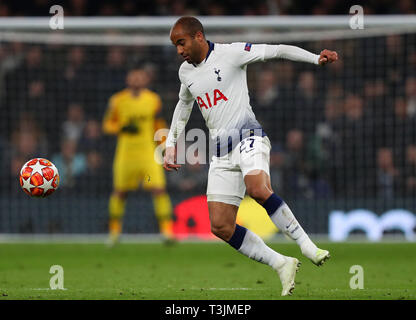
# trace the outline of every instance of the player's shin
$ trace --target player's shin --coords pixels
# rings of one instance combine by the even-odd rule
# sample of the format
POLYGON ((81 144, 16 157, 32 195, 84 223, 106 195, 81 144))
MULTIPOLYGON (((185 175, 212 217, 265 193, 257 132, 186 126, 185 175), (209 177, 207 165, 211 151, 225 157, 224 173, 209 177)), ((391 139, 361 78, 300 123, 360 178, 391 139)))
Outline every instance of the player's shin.
POLYGON ((155 212, 156 217, 158 221, 160 231, 165 237, 169 238, 173 238, 172 223, 173 225, 172 218, 172 208, 171 201, 169 195, 165 192, 153 195, 153 201, 155 212))
POLYGON ((126 200, 122 198, 117 195, 113 194, 110 198, 109 203, 109 213, 110 217, 109 224, 109 228, 110 238, 111 242, 117 242, 122 231, 122 220, 125 210, 126 200))
POLYGON ((284 233, 293 240, 300 246, 302 253, 309 258, 313 257, 316 253, 317 249, 316 245, 312 242, 297 220, 288 206, 280 197, 273 193, 265 202, 263 205, 273 223, 284 233))
POLYGON ((231 246, 241 253, 254 260, 268 265, 272 267, 277 270, 280 267, 285 263, 285 256, 282 255, 273 250, 265 244, 263 240, 259 236, 247 229, 237 224, 233 235, 228 242, 231 246))

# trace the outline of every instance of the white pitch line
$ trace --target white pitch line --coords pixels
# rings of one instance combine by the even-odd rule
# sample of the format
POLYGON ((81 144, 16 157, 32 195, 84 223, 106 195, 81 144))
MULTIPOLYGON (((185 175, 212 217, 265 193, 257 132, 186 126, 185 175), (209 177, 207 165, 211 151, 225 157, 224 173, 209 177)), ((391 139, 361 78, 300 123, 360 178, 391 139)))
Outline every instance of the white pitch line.
POLYGON ((67 288, 59 289, 43 288, 27 288, 27 290, 45 291, 57 291, 64 290, 62 291, 68 290, 67 288))
POLYGON ((208 288, 203 290, 211 290, 228 291, 236 291, 240 290, 244 291, 247 290, 264 290, 262 289, 246 288, 208 288))

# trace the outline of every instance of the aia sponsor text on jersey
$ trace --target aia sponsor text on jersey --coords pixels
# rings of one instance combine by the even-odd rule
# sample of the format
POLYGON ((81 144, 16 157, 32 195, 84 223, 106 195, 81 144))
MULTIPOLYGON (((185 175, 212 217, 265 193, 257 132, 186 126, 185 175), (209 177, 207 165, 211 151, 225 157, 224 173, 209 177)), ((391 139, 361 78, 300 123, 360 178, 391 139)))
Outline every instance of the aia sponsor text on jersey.
POLYGON ((196 99, 198 104, 200 108, 204 108, 207 109, 217 105, 217 103, 221 100, 227 101, 229 99, 218 89, 214 89, 214 90, 210 97, 209 93, 205 93, 205 99, 199 96, 196 99))

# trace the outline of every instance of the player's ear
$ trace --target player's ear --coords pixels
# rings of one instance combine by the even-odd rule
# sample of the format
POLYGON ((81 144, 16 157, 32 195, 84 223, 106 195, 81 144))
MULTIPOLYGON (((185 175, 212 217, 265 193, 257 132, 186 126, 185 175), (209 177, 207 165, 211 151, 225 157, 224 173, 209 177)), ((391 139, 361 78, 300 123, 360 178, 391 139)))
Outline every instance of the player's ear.
POLYGON ((205 41, 205 37, 204 35, 201 31, 197 31, 195 34, 194 38, 199 41, 201 42, 205 41))

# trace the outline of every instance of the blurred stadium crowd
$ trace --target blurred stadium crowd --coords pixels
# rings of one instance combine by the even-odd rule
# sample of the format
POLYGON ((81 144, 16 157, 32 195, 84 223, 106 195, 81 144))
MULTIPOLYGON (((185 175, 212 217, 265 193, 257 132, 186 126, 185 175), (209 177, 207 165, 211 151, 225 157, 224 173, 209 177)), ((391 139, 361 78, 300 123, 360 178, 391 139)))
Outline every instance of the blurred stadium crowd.
MULTIPOLYGON (((414 197, 416 192, 416 39, 414 33, 361 39, 292 43, 318 54, 324 47, 338 51, 341 60, 325 68, 286 61, 279 61, 249 66, 248 80, 253 109, 273 144, 271 159, 272 184, 276 192, 285 198, 332 199, 349 197, 364 198, 381 197, 386 200, 395 197, 414 197)), ((0 46, 0 176, 5 183, 0 184, 3 191, 11 196, 24 194, 18 190, 18 173, 23 163, 34 157, 47 157, 60 168, 62 186, 67 192, 87 193, 92 196, 109 196, 112 185, 112 162, 116 138, 102 135, 101 123, 110 96, 125 86, 125 76, 128 68, 139 63, 147 69, 152 79, 151 88, 161 96, 163 103, 163 116, 169 125, 176 104, 179 85, 177 71, 181 62, 173 46, 90 46, 27 44, 16 42, 2 42, 0 46)), ((162 15, 205 14, 209 15, 248 14, 343 14, 348 2, 325 0, 305 2, 295 1, 236 1, 200 1, 199 10, 192 10, 188 1, 131 1, 112 2, 72 0, 64 2, 65 15, 162 15)), ((190 195, 205 193, 208 165, 187 164, 178 173, 167 175, 169 192, 185 192, 190 195)), ((386 1, 364 1, 365 12, 382 13, 415 13, 415 2, 406 0, 386 1)), ((20 7, 11 1, 1 1, 0 15, 44 15, 51 1, 35 0, 27 7, 20 7)), ((205 128, 202 116, 194 109, 187 128, 205 128)))
MULTIPOLYGON (((257 85, 252 101, 260 122, 264 124, 274 146, 271 157, 272 183, 276 190, 282 190, 287 197, 297 197, 310 199, 347 197, 391 199, 416 195, 416 49, 406 49, 404 42, 414 44, 406 48, 415 48, 416 37, 407 35, 382 37, 346 42, 338 49, 341 59, 327 68, 318 69, 287 62, 273 63, 258 74, 257 85)), ((337 49, 337 42, 320 45, 337 49)), ((320 52, 319 44, 314 44, 315 52, 320 52)))
POLYGON ((65 9, 65 16, 128 16, 143 15, 156 16, 171 15, 175 16, 190 15, 288 15, 292 14, 303 15, 315 15, 348 14, 350 6, 358 4, 364 7, 365 14, 416 14, 416 3, 412 0, 362 0, 358 3, 354 0, 313 0, 309 1, 295 0, 259 0, 255 1, 245 0, 144 0, 137 1, 131 0, 111 1, 107 0, 101 1, 95 0, 68 0, 64 1, 38 0, 27 2, 3 0, 0 3, 0 16, 43 16, 48 15, 50 6, 57 4, 62 5, 65 9))
MULTIPOLYGON (((248 79, 253 109, 273 144, 271 159, 271 173, 273 186, 278 193, 287 198, 324 199, 342 197, 381 197, 386 198, 416 196, 416 37, 412 34, 339 41, 331 41, 295 44, 316 53, 325 47, 338 50, 341 60, 325 68, 279 60, 250 66, 248 79)), ((0 46, 0 106, 1 110, 0 131, 0 175, 11 183, 1 185, 11 195, 16 193, 18 182, 17 176, 22 164, 33 157, 42 156, 48 158, 60 168, 62 187, 68 192, 87 192, 91 195, 108 195, 111 190, 111 172, 115 138, 102 135, 101 123, 110 95, 124 87, 125 74, 129 66, 141 61, 153 78, 151 88, 161 95, 165 120, 169 124, 176 104, 179 85, 176 73, 181 62, 173 46, 159 47, 80 46, 58 45, 33 45, 8 42, 0 46)), ((208 166, 195 164, 183 167, 178 173, 168 175, 170 192, 187 192, 191 194, 204 194, 208 166)), ((204 128, 203 120, 198 110, 194 110, 187 128, 204 128)))

